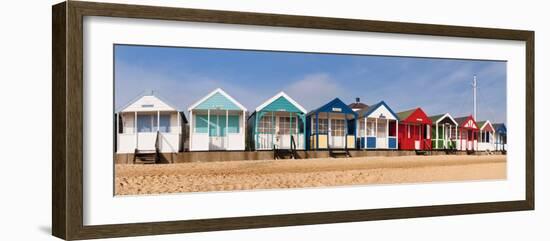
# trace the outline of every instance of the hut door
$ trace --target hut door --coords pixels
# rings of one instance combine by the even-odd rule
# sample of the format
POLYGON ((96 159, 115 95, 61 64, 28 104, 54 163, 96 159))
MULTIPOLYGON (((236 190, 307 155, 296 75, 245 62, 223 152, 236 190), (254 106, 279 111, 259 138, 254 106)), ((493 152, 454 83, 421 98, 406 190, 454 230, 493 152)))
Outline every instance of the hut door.
POLYGON ((331 123, 329 133, 329 144, 331 148, 344 148, 345 146, 345 120, 341 119, 331 119, 331 123))
POLYGON ((210 116, 209 139, 209 149, 212 150, 225 150, 227 147, 225 141, 226 140, 225 135, 226 127, 225 129, 226 123, 226 116, 224 115, 212 115, 210 116))
POLYGON ((421 143, 420 139, 421 137, 421 130, 420 126, 416 125, 412 126, 411 126, 413 130, 414 145, 416 150, 420 149, 421 143))
POLYGON ((290 149, 290 117, 279 117, 278 126, 278 130, 277 135, 275 140, 278 144, 279 148, 284 149, 290 149))
POLYGON ((388 133, 387 122, 389 120, 383 119, 378 119, 377 123, 376 140, 377 140, 376 147, 379 148, 386 148, 388 147, 387 142, 387 137, 388 133))

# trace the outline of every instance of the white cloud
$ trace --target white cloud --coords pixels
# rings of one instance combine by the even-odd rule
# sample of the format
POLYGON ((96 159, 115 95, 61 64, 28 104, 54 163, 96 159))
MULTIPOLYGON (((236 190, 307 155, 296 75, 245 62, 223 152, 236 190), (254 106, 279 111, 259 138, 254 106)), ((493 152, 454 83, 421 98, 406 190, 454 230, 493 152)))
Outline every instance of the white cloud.
POLYGON ((337 97, 341 96, 345 92, 343 87, 342 87, 327 74, 321 73, 307 75, 303 78, 291 84, 285 88, 285 92, 305 107, 308 111, 318 107, 337 97))

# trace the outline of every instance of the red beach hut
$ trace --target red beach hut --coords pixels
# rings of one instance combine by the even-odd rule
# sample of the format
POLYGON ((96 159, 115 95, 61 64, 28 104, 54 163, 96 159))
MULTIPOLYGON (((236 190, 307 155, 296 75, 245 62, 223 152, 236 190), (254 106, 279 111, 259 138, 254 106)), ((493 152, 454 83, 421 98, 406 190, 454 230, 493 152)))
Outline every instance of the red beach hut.
POLYGON ((430 132, 432 121, 420 107, 413 109, 397 113, 399 120, 398 137, 399 149, 404 150, 428 150, 432 149, 431 144, 430 136, 431 136, 430 132))
POLYGON ((456 139, 458 143, 456 145, 458 150, 467 150, 472 151, 477 150, 479 127, 476 122, 472 115, 468 115, 470 116, 460 117, 455 119, 459 126, 457 135, 458 135, 456 139))

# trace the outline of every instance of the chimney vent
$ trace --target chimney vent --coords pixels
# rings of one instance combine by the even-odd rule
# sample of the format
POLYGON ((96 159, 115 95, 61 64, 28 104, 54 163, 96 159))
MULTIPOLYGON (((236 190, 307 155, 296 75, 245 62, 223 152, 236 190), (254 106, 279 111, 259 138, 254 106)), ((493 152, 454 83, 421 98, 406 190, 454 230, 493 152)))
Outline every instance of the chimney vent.
POLYGON ((360 102, 360 98, 358 97, 356 97, 356 103, 359 103, 360 102))

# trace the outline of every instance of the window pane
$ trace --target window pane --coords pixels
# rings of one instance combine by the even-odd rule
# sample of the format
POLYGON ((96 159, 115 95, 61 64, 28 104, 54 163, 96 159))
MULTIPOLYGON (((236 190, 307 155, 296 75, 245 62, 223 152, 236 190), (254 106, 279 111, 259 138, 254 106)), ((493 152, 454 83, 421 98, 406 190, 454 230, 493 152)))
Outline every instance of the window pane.
POLYGON ((258 127, 258 132, 261 133, 272 133, 273 131, 272 118, 272 116, 263 116, 260 120, 258 127))
POLYGON ((208 117, 207 115, 198 115, 196 116, 195 125, 195 132, 198 133, 207 133, 208 131, 207 127, 208 125, 208 121, 207 123, 208 117))
POLYGON ((228 126, 227 133, 239 133, 239 119, 240 119, 238 115, 232 115, 228 116, 228 126))
POLYGON ((322 134, 324 134, 328 132, 328 119, 319 119, 319 132, 322 134))
POLYGON ((283 134, 285 135, 290 133, 290 117, 280 117, 279 120, 279 134, 283 134))
POLYGON ((370 136, 375 136, 375 120, 373 119, 367 119, 367 135, 370 136))
POLYGON ((386 137, 387 133, 386 132, 386 120, 378 120, 377 127, 378 125, 377 136, 378 137, 386 137))
POLYGON ((334 136, 344 136, 345 130, 345 120, 337 119, 332 119, 331 122, 331 134, 334 136))
POLYGON ((138 132, 152 132, 152 120, 151 115, 138 115, 137 122, 138 132))
POLYGON ((218 126, 218 116, 216 115, 212 115, 211 113, 210 117, 209 130, 209 136, 219 136, 218 130, 219 132, 218 126))
POLYGON ((161 114, 160 116, 160 120, 159 131, 162 132, 170 132, 170 115, 168 114, 161 114))

